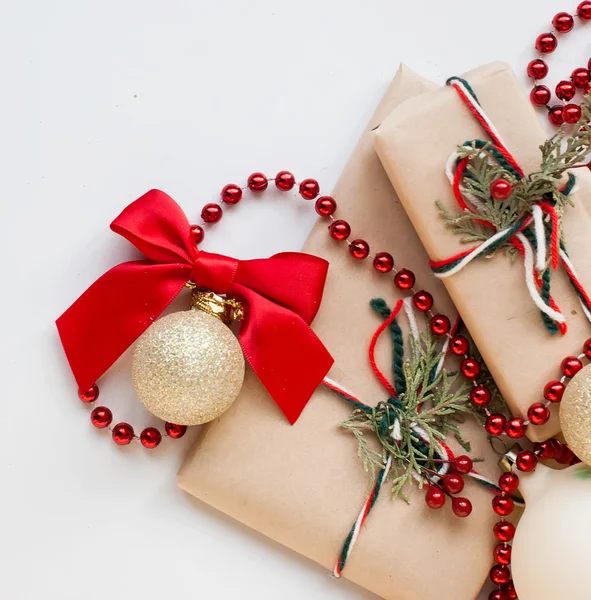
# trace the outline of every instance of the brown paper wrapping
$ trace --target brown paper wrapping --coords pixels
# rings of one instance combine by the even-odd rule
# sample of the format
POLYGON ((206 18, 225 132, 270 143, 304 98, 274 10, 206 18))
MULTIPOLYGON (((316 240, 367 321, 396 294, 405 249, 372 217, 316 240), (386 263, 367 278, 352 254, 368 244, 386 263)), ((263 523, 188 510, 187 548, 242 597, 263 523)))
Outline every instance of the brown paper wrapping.
MULTIPOLYGON (((318 389, 295 427, 289 425, 253 374, 249 371, 240 398, 222 418, 209 425, 180 470, 177 482, 182 489, 256 530, 332 570, 341 546, 363 503, 370 484, 356 453, 356 441, 337 425, 351 413, 346 404, 324 389, 318 389)), ((392 501, 385 486, 344 571, 344 576, 386 599, 399 600, 474 600, 487 575, 491 560, 493 513, 490 507, 490 493, 471 482, 465 490, 475 506, 470 519, 454 518, 449 505, 434 513, 424 504, 424 493, 414 489, 410 507, 401 500, 392 501)), ((373 150, 372 131, 398 103, 435 87, 403 67, 398 73, 362 137, 333 193, 339 204, 338 214, 352 223, 354 235, 365 236, 375 250, 391 251, 399 264, 414 269, 418 281, 434 293, 437 309, 453 316, 453 307, 442 286, 430 276, 425 254, 373 150)), ((330 376, 371 404, 384 398, 384 392, 370 371, 366 355, 369 339, 380 322, 367 305, 372 296, 383 296, 392 306, 397 298, 391 275, 377 275, 369 264, 354 261, 343 245, 328 238, 326 221, 319 222, 306 243, 304 250, 327 258, 331 264, 322 306, 313 326, 337 360, 330 376)), ((480 470, 495 477, 497 461, 477 424, 469 423, 464 430, 473 443, 473 455, 487 458, 480 470)), ((391 354, 389 340, 381 340, 378 357, 386 371, 391 354)))
MULTIPOLYGON (((478 259, 459 273, 444 280, 445 285, 500 389, 515 415, 524 417, 531 403, 542 401, 544 384, 560 375, 560 363, 565 356, 581 353, 583 342, 589 337, 590 326, 582 311, 578 300, 563 271, 554 274, 552 293, 567 318, 568 334, 548 335, 541 321, 540 314, 527 292, 522 261, 512 262, 506 255, 499 254, 489 259, 478 259)), ((438 199, 453 212, 459 211, 445 173, 445 162, 457 146, 467 140, 483 139, 484 132, 452 87, 444 87, 399 105, 377 130, 375 138, 376 149, 408 215, 432 260, 442 260, 464 249, 459 236, 446 227, 434 203, 438 199)), ((527 173, 539 168, 541 157, 538 147, 546 137, 531 106, 509 66, 503 63, 495 63, 470 72, 466 77, 507 146, 527 173)), ((585 169, 576 169, 579 191, 571 197, 576 207, 567 209, 564 225, 568 251, 582 282, 591 290, 591 264, 586 246, 591 235, 591 218, 582 202, 591 200, 591 174, 585 169)), ((544 439, 559 432, 558 411, 553 408, 553 417, 544 427, 528 427, 528 435, 533 440, 544 439)))

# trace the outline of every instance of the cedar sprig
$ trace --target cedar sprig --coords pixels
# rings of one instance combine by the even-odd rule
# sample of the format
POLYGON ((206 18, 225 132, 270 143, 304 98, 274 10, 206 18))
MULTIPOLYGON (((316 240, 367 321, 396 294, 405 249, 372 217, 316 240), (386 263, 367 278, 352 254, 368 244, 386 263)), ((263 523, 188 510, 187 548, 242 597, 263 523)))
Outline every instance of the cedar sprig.
POLYGON ((358 408, 342 423, 342 427, 354 434, 358 443, 358 452, 366 472, 370 472, 373 485, 378 470, 383 468, 388 458, 392 457, 392 466, 389 476, 392 486, 392 496, 404 498, 409 503, 409 497, 405 491, 414 481, 413 474, 420 474, 419 487, 423 487, 429 478, 429 470, 437 470, 439 465, 433 461, 435 445, 452 433, 468 452, 470 447, 468 442, 462 438, 458 425, 463 422, 465 414, 472 411, 468 385, 458 383, 458 373, 450 374, 444 369, 437 375, 433 375, 442 356, 437 342, 432 335, 425 335, 418 343, 411 338, 411 358, 406 360, 403 367, 407 390, 397 398, 380 403, 369 412, 358 408), (429 443, 426 447, 413 429, 414 423, 422 428, 428 436, 429 443), (401 440, 395 440, 392 436, 395 419, 399 419, 401 440))
MULTIPOLYGON (((580 165, 588 158, 591 148, 591 94, 581 103, 582 117, 570 132, 565 125, 555 135, 539 147, 542 159, 540 169, 522 178, 502 166, 491 156, 491 143, 479 148, 475 142, 458 148, 459 159, 468 157, 469 161, 463 183, 466 194, 476 199, 470 203, 473 211, 467 210, 453 214, 438 200, 437 205, 440 213, 446 224, 462 237, 462 243, 485 242, 495 231, 478 221, 485 221, 491 224, 496 231, 504 230, 514 225, 522 218, 530 213, 534 203, 546 198, 552 200, 560 220, 567 206, 572 205, 572 201, 560 191, 567 170, 580 165), (493 181, 502 177, 512 185, 512 195, 506 200, 498 203, 490 197, 490 187, 493 181)), ((516 249, 508 240, 499 248, 514 255, 516 249)))

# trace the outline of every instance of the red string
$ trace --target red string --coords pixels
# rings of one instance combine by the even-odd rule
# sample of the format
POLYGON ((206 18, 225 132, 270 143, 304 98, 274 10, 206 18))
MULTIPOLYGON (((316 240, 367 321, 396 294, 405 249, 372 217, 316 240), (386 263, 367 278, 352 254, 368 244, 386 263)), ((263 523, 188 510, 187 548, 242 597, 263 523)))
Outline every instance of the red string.
POLYGON ((559 250, 559 217, 554 207, 548 203, 542 202, 537 203, 543 211, 550 215, 552 226, 551 238, 552 260, 552 268, 557 269, 560 261, 559 250))
POLYGON ((591 300, 584 288, 578 280, 575 275, 564 260, 561 261, 569 277, 584 300, 584 301, 588 308, 591 308, 591 300))
POLYGON ((469 109, 485 130, 491 138, 497 147, 498 150, 512 167, 523 177, 524 173, 519 165, 500 140, 496 135, 489 127, 488 123, 486 121, 481 115, 474 105, 472 100, 468 97, 457 83, 452 83, 453 86, 464 101, 469 109))
POLYGON ((373 335, 369 348, 369 359, 373 372, 388 392, 391 397, 396 396, 396 391, 382 372, 377 365, 375 357, 375 348, 379 337, 390 325, 394 320, 402 308, 403 301, 401 298, 397 303, 389 316, 380 326, 373 335))
MULTIPOLYGON (((459 206, 464 210, 468 210, 473 214, 477 214, 464 200, 461 189, 461 183, 464 177, 464 173, 469 162, 469 157, 464 157, 460 162, 455 173, 453 183, 453 189, 454 195, 459 206)), ((473 219, 477 222, 485 226, 495 229, 491 222, 481 219, 473 219)))

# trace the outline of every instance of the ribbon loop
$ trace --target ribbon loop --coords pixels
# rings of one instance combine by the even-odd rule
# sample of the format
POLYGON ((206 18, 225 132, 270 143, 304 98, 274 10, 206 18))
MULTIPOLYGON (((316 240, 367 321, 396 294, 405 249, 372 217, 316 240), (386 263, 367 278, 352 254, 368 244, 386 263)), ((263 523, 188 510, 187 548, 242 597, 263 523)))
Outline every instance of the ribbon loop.
POLYGON ((99 278, 56 322, 60 338, 79 388, 85 390, 98 380, 112 365, 160 315, 191 279, 199 288, 240 298, 247 308, 239 336, 242 349, 249 364, 290 422, 294 423, 332 365, 333 359, 309 326, 320 305, 329 264, 322 259, 301 253, 284 253, 265 259, 242 261, 222 255, 198 250, 193 241, 190 225, 181 208, 164 192, 152 189, 130 205, 112 222, 111 229, 135 245, 149 260, 128 262, 116 266, 99 278))

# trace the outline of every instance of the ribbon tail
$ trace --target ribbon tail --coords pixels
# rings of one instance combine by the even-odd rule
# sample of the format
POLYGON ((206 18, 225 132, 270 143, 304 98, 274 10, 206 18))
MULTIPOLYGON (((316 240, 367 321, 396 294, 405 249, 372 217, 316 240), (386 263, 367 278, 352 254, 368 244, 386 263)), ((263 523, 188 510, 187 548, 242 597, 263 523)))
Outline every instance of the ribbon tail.
POLYGON ((322 343, 305 320, 294 312, 271 301, 242 285, 236 284, 232 291, 244 304, 249 315, 240 332, 239 339, 245 356, 252 369, 292 425, 296 422, 316 389, 330 369, 334 360, 322 343))
POLYGON ((156 264, 149 261, 133 261, 118 265, 107 272, 85 291, 80 298, 55 322, 66 354, 79 389, 85 390, 95 383, 150 325, 180 292, 191 275, 191 267, 180 264, 156 264))

